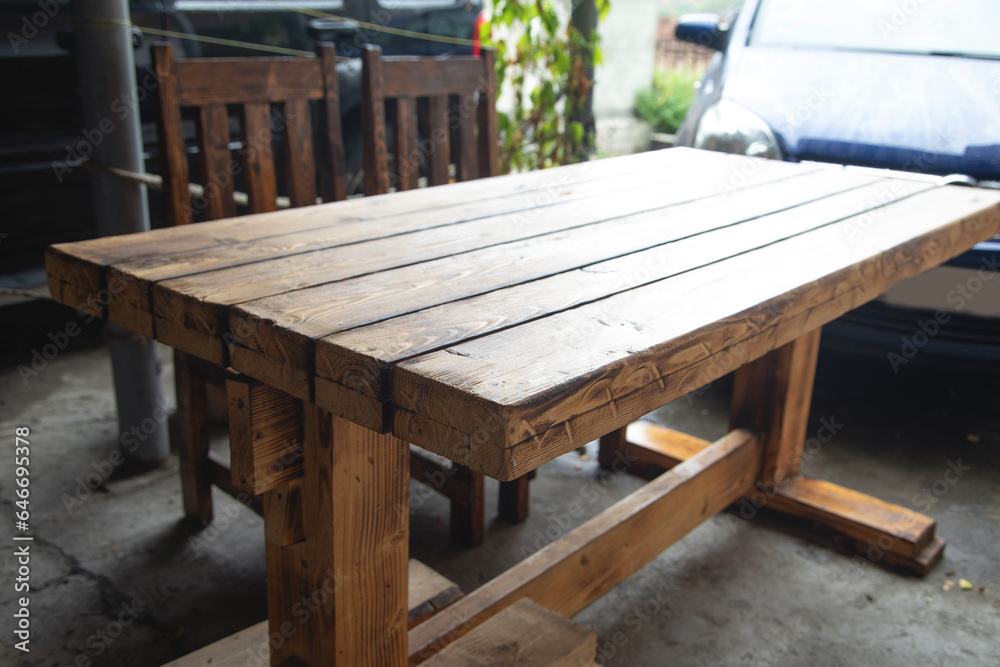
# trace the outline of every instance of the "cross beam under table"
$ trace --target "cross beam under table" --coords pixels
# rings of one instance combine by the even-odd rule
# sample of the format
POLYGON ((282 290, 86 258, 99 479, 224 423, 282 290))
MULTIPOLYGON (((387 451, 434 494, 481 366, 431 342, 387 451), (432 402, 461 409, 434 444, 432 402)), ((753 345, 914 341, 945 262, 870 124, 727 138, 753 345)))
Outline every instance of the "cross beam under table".
MULTIPOLYGON (((764 439, 761 475, 747 500, 756 508, 766 507, 781 514, 805 519, 849 538, 848 545, 871 560, 905 568, 923 577, 943 556, 945 540, 935 537, 936 522, 925 515, 823 480, 800 476, 799 469, 806 433, 821 332, 818 328, 794 341, 772 351, 735 371, 729 428, 746 427, 757 429, 764 439)), ((646 422, 635 422, 601 439, 600 462, 606 468, 620 455, 655 468, 672 468, 710 445, 707 441, 646 422)))
POLYGON ((670 470, 455 603, 407 631, 408 447, 392 435, 378 433, 301 402, 306 439, 300 478, 288 479, 265 492, 271 665, 416 665, 524 597, 564 615, 575 615, 713 515, 742 498, 764 493, 769 507, 791 515, 810 518, 854 538, 863 551, 876 543, 887 561, 924 574, 941 557, 944 541, 934 538, 934 521, 917 513, 823 481, 800 477, 799 471, 820 337, 819 328, 743 366, 736 374, 730 433, 714 444, 639 421, 602 439, 602 460, 618 451, 670 470))

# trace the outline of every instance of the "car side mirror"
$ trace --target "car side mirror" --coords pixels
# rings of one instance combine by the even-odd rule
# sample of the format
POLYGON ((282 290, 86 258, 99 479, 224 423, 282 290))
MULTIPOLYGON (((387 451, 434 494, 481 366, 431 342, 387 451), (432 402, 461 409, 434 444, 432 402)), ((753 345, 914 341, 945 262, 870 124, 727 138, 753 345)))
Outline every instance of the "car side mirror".
POLYGON ((675 29, 675 38, 682 41, 710 48, 721 51, 725 50, 728 43, 729 33, 729 26, 723 23, 718 14, 690 14, 681 17, 675 29))

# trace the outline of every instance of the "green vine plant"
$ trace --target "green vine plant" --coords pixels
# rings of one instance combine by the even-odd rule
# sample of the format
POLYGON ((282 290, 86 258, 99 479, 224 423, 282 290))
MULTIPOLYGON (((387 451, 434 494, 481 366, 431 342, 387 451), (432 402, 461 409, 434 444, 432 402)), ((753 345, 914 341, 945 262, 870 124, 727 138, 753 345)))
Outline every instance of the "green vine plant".
MULTIPOLYGON (((497 53, 497 78, 500 89, 508 85, 513 97, 513 111, 498 110, 498 126, 500 137, 500 165, 503 172, 531 170, 576 162, 587 157, 593 144, 592 125, 585 116, 586 101, 593 87, 593 66, 602 62, 597 29, 581 30, 571 24, 570 17, 579 2, 593 1, 598 19, 604 19, 610 8, 610 0, 493 0, 491 25, 494 31, 506 36, 492 43, 497 53)), ((483 42, 490 42, 489 34, 483 34, 483 42)))

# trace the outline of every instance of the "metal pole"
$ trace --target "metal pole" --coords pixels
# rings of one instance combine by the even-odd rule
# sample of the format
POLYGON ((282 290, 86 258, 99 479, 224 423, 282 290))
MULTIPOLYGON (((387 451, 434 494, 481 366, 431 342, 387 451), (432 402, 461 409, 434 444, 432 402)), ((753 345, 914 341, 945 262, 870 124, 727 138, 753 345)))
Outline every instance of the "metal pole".
MULTIPOLYGON (((142 142, 128 0, 75 0, 72 4, 74 55, 77 63, 79 95, 83 111, 83 137, 92 149, 90 158, 99 163, 143 173, 142 142)), ((169 455, 169 442, 160 362, 156 342, 135 338, 122 329, 108 325, 122 453, 129 459, 147 465, 158 465, 169 455)), ((98 235, 104 236, 149 230, 147 191, 144 185, 125 181, 104 173, 90 172, 98 235)))

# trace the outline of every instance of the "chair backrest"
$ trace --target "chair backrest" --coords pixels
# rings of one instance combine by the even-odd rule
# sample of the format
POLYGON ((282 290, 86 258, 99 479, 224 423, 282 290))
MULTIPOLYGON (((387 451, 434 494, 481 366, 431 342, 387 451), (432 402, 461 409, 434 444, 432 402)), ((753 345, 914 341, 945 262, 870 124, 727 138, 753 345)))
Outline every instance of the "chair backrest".
POLYGON ((387 118, 393 129, 393 166, 396 189, 407 190, 417 187, 422 160, 425 164, 426 179, 430 186, 449 183, 449 165, 454 159, 456 180, 464 181, 498 174, 495 55, 492 50, 484 49, 481 57, 463 56, 437 57, 383 57, 378 46, 367 46, 362 51, 362 127, 364 151, 364 190, 367 195, 389 192, 390 174, 387 118))
POLYGON ((331 45, 319 45, 316 58, 219 58, 175 60, 170 44, 156 44, 151 49, 158 81, 160 113, 158 126, 168 225, 188 224, 196 218, 195 209, 201 209, 203 219, 212 220, 238 215, 233 196, 235 183, 241 183, 248 193, 250 213, 274 211, 279 188, 273 144, 276 135, 282 141, 287 193, 292 207, 316 204, 318 175, 320 196, 327 201, 346 198, 346 181, 335 48, 331 45), (206 191, 203 198, 192 201, 188 186, 190 179, 183 124, 182 108, 194 109, 200 172, 199 181, 206 191), (240 160, 235 159, 230 139, 241 141, 240 160), (312 119, 314 101, 318 111, 315 125, 312 119), (231 122, 230 111, 236 111, 231 122))

